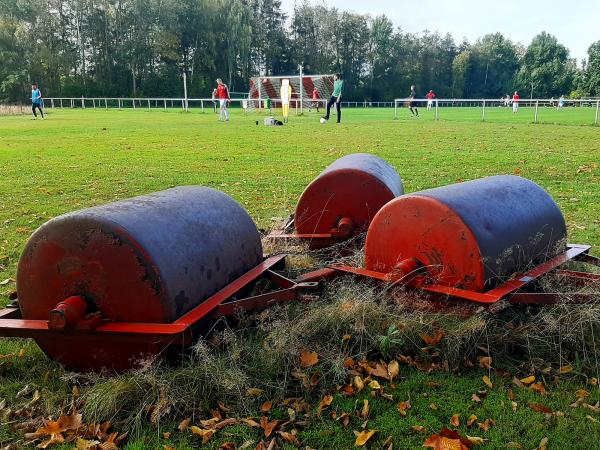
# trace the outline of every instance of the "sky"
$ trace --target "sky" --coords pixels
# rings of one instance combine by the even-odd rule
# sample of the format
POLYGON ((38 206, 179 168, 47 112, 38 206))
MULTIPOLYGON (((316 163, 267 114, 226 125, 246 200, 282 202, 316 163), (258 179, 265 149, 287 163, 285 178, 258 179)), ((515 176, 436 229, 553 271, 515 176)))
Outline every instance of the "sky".
MULTIPOLYGON (((569 48, 571 57, 577 58, 578 62, 587 57, 587 49, 594 42, 600 40, 600 0, 402 0, 308 0, 312 4, 324 4, 330 7, 361 13, 368 13, 373 16, 384 14, 397 26, 408 32, 437 31, 444 34, 450 32, 458 44, 465 38, 472 43, 479 37, 489 33, 500 32, 506 37, 527 46, 535 35, 542 31, 546 31, 556 36, 559 42, 569 48)), ((290 15, 296 2, 300 3, 304 0, 281 0, 283 10, 290 15)))

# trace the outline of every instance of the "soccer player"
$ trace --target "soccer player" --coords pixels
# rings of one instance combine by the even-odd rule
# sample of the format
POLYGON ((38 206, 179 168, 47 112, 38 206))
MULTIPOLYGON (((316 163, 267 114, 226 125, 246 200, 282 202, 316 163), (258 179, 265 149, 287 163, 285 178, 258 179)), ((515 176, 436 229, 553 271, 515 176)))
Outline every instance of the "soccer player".
POLYGON ((228 109, 227 109, 230 98, 228 89, 227 85, 224 84, 220 78, 215 81, 217 82, 216 95, 219 100, 220 110, 219 121, 224 121, 228 122, 230 117, 228 109))
POLYGON ((44 118, 44 113, 42 107, 42 96, 37 84, 38 83, 33 83, 32 86, 31 99, 32 97, 32 110, 33 120, 37 119, 36 107, 39 111, 43 120, 44 118))
POLYGON ((318 91, 316 87, 314 87, 312 94, 312 105, 311 105, 314 109, 315 107, 318 114, 319 110, 319 95, 318 91))
POLYGON ((412 117, 413 116, 419 117, 417 103, 415 100, 417 96, 415 86, 411 84, 411 89, 409 105, 409 109, 411 113, 412 117))
POLYGON ((283 79, 281 84, 280 91, 280 96, 282 104, 282 108, 283 120, 284 123, 288 123, 289 112, 290 102, 292 94, 292 89, 288 79, 283 79))
POLYGON ((519 108, 519 103, 520 97, 517 91, 515 91, 512 98, 512 107, 513 113, 517 113, 519 108))
POLYGON ((565 99, 564 95, 561 95, 558 102, 557 109, 558 110, 562 109, 564 107, 565 99))
POLYGON ((334 87, 332 95, 330 99, 327 104, 326 115, 322 118, 329 121, 331 107, 335 104, 337 113, 337 123, 339 124, 341 121, 341 102, 344 85, 344 83, 341 78, 341 74, 338 73, 334 75, 334 87))
POLYGON ((427 100, 427 110, 431 110, 433 105, 433 100, 436 96, 432 89, 427 94, 426 96, 427 100))

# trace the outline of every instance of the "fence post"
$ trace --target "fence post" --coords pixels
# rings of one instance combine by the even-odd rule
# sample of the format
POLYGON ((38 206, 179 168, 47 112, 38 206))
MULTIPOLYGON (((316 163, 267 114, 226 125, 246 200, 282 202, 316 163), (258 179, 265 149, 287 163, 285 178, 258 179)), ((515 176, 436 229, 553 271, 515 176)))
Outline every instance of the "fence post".
POLYGON ((93 107, 95 110, 96 106, 95 99, 91 99, 93 100, 93 107))
POLYGON ((395 100, 394 103, 394 120, 397 120, 397 100, 395 100))
POLYGON ((166 111, 167 107, 167 104, 166 99, 163 99, 164 103, 164 108, 166 111))
POLYGON ((148 109, 151 109, 150 103, 150 99, 146 100, 148 101, 148 109))
POLYGON ((486 103, 485 99, 483 99, 482 108, 482 121, 485 121, 485 107, 486 103))
POLYGON ((81 98, 82 108, 85 109, 85 104, 83 95, 81 98))
POLYGON ((538 114, 539 100, 536 100, 535 108, 534 123, 538 123, 538 114))
POLYGON ((438 100, 436 98, 435 103, 435 119, 436 121, 439 120, 438 104, 438 100))
POLYGON ((108 109, 107 102, 107 98, 104 99, 105 105, 105 109, 108 109))
POLYGON ((598 126, 599 115, 600 105, 600 101, 597 101, 596 106, 595 114, 595 118, 594 125, 597 126, 598 126))
POLYGON ((60 100, 60 108, 62 109, 63 108, 62 97, 60 100))
POLYGON ((201 112, 204 113, 204 103, 202 99, 201 102, 201 112))
POLYGON ((133 105, 133 109, 136 109, 135 100, 135 98, 134 98, 132 103, 133 105))

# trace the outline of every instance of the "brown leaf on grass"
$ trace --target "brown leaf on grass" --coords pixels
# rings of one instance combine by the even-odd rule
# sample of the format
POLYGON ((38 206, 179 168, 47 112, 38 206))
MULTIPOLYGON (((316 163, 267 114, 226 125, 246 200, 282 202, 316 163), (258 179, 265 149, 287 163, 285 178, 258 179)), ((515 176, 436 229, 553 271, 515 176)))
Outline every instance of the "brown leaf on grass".
POLYGON ((236 448, 236 447, 235 443, 231 442, 226 442, 220 445, 219 450, 235 450, 236 448))
POLYGON ((378 430, 370 430, 368 431, 366 430, 356 434, 357 437, 355 442, 355 446, 364 446, 367 442, 377 431, 378 430))
POLYGON ((444 336, 444 331, 440 329, 436 331, 436 333, 432 336, 430 336, 425 334, 421 334, 420 336, 425 343, 429 346, 434 346, 438 344, 442 339, 444 336))
POLYGON ((318 383, 321 375, 319 371, 316 371, 311 375, 310 380, 310 385, 311 387, 315 387, 318 383))
POLYGON ((178 426, 178 430, 182 432, 189 427, 189 426, 191 422, 191 418, 186 418, 180 422, 178 426))
POLYGON ((481 398, 476 394, 474 394, 476 393, 472 394, 471 400, 474 402, 479 403, 481 402, 481 398))
POLYGON ((96 440, 87 440, 80 437, 78 437, 75 444, 76 445, 75 449, 78 450, 92 450, 96 448, 96 446, 100 444, 100 441, 96 440))
POLYGON ((50 439, 47 440, 37 445, 37 448, 45 449, 49 447, 50 446, 63 443, 65 440, 62 434, 60 433, 54 433, 50 435, 50 439))
POLYGON ((512 400, 511 405, 512 411, 515 412, 517 411, 518 406, 517 402, 513 401, 512 400))
POLYGON ((492 362, 492 358, 488 356, 484 356, 479 358, 479 366, 484 369, 491 369, 492 362))
POLYGON ((481 423, 477 423, 478 427, 484 431, 487 432, 490 428, 491 426, 495 424, 495 423, 492 419, 488 418, 483 422, 481 423))
POLYGON ((319 417, 324 409, 329 406, 330 406, 333 400, 333 396, 329 395, 325 395, 321 400, 318 407, 317 413, 317 417, 319 417))
POLYGON ((433 403, 430 403, 429 406, 430 409, 433 410, 437 410, 439 409, 437 404, 433 403))
POLYGON ((276 433, 280 435, 280 436, 285 442, 294 444, 298 446, 301 444, 295 435, 291 433, 283 431, 279 431, 276 433))
POLYGON ((599 382, 598 383, 598 378, 594 377, 593 377, 589 379, 588 379, 587 383, 592 386, 598 386, 599 382))
POLYGON ((477 416, 475 415, 470 415, 467 421, 467 426, 470 427, 476 422, 477 418, 477 416))
POLYGON ((575 393, 578 398, 584 398, 589 397, 590 393, 586 390, 584 389, 580 389, 575 392, 577 393, 575 393))
POLYGON ((586 419, 587 419, 594 423, 599 423, 599 421, 595 418, 589 415, 586 415, 586 419))
POLYGON ((530 385, 530 389, 540 394, 541 395, 547 395, 547 392, 544 386, 541 382, 537 382, 530 385))
POLYGON ((364 382, 362 378, 358 375, 353 378, 353 384, 357 391, 358 392, 360 392, 363 388, 364 390, 364 382))
POLYGON ((513 377, 512 382, 513 385, 517 387, 522 388, 524 387, 524 385, 517 377, 513 377))
POLYGON ((369 374, 376 377, 385 379, 389 379, 388 369, 386 365, 381 363, 377 363, 374 368, 370 370, 369 374))
POLYGON ((245 419, 240 419, 241 422, 244 423, 249 426, 255 428, 261 428, 261 425, 257 422, 252 419, 248 418, 243 418, 245 419))
POLYGON ((36 437, 49 436, 62 433, 66 431, 74 431, 78 429, 82 426, 82 415, 74 412, 70 415, 61 415, 57 421, 49 420, 45 421, 45 425, 42 427, 37 429, 35 433, 36 437))
POLYGON ((199 423, 205 428, 214 428, 214 425, 219 422, 219 418, 213 417, 213 418, 205 420, 199 420, 199 423))
POLYGON ((490 379, 487 375, 484 375, 482 378, 483 382, 485 383, 488 388, 492 389, 493 387, 493 385, 490 379))
POLYGON ((171 433, 169 432, 163 432, 163 438, 166 440, 170 439, 171 435, 171 433))
POLYGON ((558 373, 561 374, 565 374, 569 373, 573 371, 573 367, 570 365, 564 365, 566 366, 562 366, 558 369, 558 373))
POLYGON ((353 358, 346 358, 344 361, 344 367, 346 368, 350 368, 354 367, 356 363, 355 362, 353 358))
POLYGON ((526 385, 528 385, 534 382, 535 382, 535 376, 533 375, 526 377, 519 380, 522 383, 526 385))
POLYGON ((529 407, 534 411, 546 414, 551 414, 552 412, 553 411, 549 408, 545 406, 538 403, 529 403, 529 407))
POLYGON ((252 397, 258 397, 263 394, 264 391, 262 389, 256 388, 248 388, 246 392, 247 396, 252 397))
POLYGON ((376 380, 372 380, 368 385, 371 389, 376 390, 377 390, 381 389, 381 385, 376 380))
POLYGON ((266 416, 262 416, 260 420, 260 425, 261 427, 264 431, 265 437, 269 437, 272 433, 279 422, 278 420, 269 421, 269 420, 266 416))
POLYGON ((405 402, 401 402, 397 405, 397 409, 401 416, 403 416, 403 417, 407 415, 407 410, 412 408, 411 407, 410 401, 403 401, 405 402))
POLYGON ((201 437, 202 439, 202 443, 204 444, 208 443, 215 433, 217 431, 210 429, 212 430, 208 430, 202 429, 196 426, 194 426, 189 427, 189 428, 192 433, 201 437))
POLYGON ((444 428, 437 434, 431 436, 425 440, 422 447, 429 447, 438 450, 468 450, 471 445, 469 441, 463 438, 455 431, 444 428))
POLYGON ((473 445, 483 445, 489 440, 480 437, 465 435, 466 439, 473 445))
POLYGON ((354 395, 356 392, 354 387, 352 384, 348 384, 341 387, 340 392, 345 395, 350 396, 354 395))
POLYGON ((546 438, 545 436, 540 442, 540 443, 537 449, 535 450, 547 450, 548 440, 547 436, 546 438))
POLYGON ((424 433, 428 431, 423 426, 419 425, 413 425, 412 427, 411 425, 411 430, 418 432, 424 433))
POLYGON ((219 430, 220 430, 228 426, 230 426, 234 425, 238 423, 238 420, 235 418, 228 418, 221 421, 214 425, 214 429, 219 430))
POLYGON ((460 423, 459 414, 454 414, 451 416, 450 423, 451 425, 455 427, 459 427, 460 425, 460 423))
POLYGON ((398 361, 394 360, 392 360, 388 365, 388 371, 389 379, 392 380, 399 374, 399 365, 398 361))
POLYGON ((369 405, 369 401, 366 399, 364 399, 363 402, 363 406, 361 412, 361 417, 366 418, 368 417, 370 409, 369 405))
POLYGON ((272 409, 273 403, 272 401, 265 401, 261 406, 261 408, 260 408, 262 412, 268 412, 272 409))
POLYGON ((513 388, 509 388, 507 393, 508 397, 509 400, 514 401, 516 398, 514 393, 512 389, 513 388))
POLYGON ((218 402, 218 406, 221 411, 226 412, 230 412, 231 410, 231 408, 227 407, 224 403, 220 402, 218 402))
POLYGON ((300 356, 300 364, 301 368, 308 368, 313 366, 317 364, 319 360, 318 356, 316 352, 310 352, 306 350, 302 350, 300 356))

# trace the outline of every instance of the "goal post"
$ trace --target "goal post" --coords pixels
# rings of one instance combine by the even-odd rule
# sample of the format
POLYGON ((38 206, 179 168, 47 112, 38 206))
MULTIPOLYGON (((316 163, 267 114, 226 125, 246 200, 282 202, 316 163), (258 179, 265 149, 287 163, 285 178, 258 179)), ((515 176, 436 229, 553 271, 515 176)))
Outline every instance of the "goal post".
POLYGON ((318 102, 325 102, 329 99, 333 91, 333 74, 320 74, 316 75, 310 75, 270 76, 258 76, 250 78, 250 89, 248 95, 248 110, 254 110, 262 108, 265 101, 270 101, 272 107, 276 108, 281 106, 280 90, 282 85, 283 80, 288 80, 292 91, 291 102, 291 106, 295 106, 297 111, 301 111, 305 108, 310 108, 313 101, 312 95, 315 87, 318 93, 318 102))

